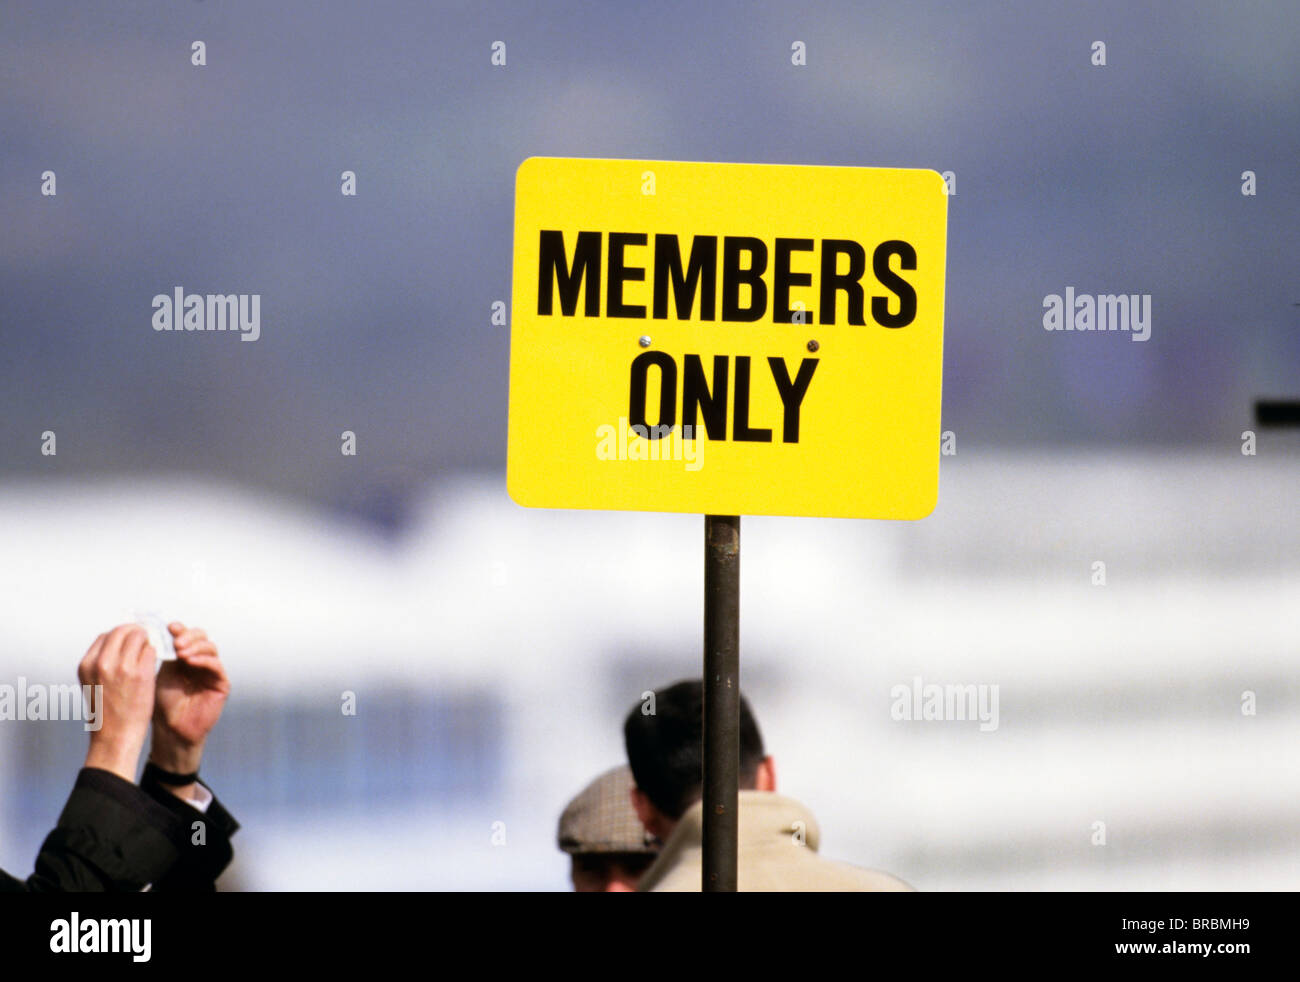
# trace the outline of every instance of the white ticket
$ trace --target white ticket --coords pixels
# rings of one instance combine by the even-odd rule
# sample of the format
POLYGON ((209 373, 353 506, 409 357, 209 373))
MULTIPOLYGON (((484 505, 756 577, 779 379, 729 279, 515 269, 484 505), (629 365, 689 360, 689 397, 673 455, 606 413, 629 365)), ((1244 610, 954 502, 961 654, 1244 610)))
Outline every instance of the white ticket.
POLYGON ((146 629, 148 640, 156 652, 160 660, 159 667, 161 667, 161 661, 173 660, 177 658, 174 645, 174 640, 167 626, 167 621, 161 616, 152 612, 137 612, 132 615, 132 621, 146 629))

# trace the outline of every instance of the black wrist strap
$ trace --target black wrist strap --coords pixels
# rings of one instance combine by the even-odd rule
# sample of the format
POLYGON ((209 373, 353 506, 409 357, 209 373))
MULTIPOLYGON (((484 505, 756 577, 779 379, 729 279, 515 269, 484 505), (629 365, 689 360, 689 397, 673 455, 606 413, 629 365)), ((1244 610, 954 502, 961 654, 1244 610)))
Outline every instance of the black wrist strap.
POLYGON ((189 774, 180 774, 165 770, 157 765, 150 762, 145 767, 143 778, 155 780, 159 783, 170 786, 182 786, 197 782, 199 776, 197 771, 189 774))

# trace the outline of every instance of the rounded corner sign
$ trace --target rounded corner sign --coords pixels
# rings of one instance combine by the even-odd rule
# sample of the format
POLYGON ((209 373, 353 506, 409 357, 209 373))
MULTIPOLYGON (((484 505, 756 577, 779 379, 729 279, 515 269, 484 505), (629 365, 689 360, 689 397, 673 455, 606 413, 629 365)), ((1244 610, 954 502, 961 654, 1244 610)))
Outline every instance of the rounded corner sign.
POLYGON ((900 519, 922 519, 935 508, 938 484, 947 197, 944 181, 934 170, 529 157, 516 174, 507 478, 508 494, 521 505, 542 507, 900 519))

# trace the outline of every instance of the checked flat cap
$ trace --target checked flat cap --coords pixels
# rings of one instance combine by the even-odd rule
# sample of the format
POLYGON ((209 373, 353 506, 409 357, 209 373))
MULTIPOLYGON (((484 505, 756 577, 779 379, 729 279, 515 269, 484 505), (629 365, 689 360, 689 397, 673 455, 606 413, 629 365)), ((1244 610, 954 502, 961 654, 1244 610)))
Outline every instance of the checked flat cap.
POLYGON ((560 817, 558 829, 558 845, 561 850, 570 854, 630 853, 635 854, 652 854, 658 851, 659 842, 647 833, 637 816, 629 797, 634 786, 630 769, 623 764, 601 774, 569 803, 560 817))

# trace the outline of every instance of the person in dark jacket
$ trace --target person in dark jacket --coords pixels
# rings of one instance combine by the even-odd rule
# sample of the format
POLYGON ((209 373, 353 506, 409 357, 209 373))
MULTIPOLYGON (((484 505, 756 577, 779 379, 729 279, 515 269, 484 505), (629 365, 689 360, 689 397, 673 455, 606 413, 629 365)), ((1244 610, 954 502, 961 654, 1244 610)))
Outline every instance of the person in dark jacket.
POLYGON ((84 892, 103 891, 210 891, 232 857, 230 838, 240 826, 197 777, 206 737, 217 722, 231 686, 214 644, 200 631, 175 622, 168 626, 178 656, 155 673, 156 654, 142 627, 127 623, 97 637, 78 668, 81 684, 100 687, 100 727, 91 732, 86 760, 57 824, 42 844, 33 874, 24 881, 0 871, 0 891, 84 892), (134 780, 151 719, 153 731, 149 759, 139 784, 134 780))

